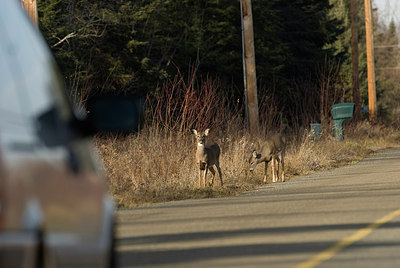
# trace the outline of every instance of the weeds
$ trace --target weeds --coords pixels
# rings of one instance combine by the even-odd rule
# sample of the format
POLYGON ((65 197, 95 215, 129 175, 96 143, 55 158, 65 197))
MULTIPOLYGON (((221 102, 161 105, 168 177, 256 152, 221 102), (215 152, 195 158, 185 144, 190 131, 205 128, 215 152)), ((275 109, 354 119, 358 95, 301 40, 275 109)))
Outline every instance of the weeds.
MULTIPOLYGON (((109 179, 110 190, 120 207, 130 207, 159 202, 196 198, 204 198, 234 195, 257 187, 262 185, 263 167, 258 167, 254 173, 250 173, 247 161, 251 151, 262 142, 262 137, 252 138, 240 128, 234 131, 226 132, 224 136, 214 135, 214 140, 220 144, 222 153, 220 161, 224 179, 225 186, 221 187, 217 185, 212 188, 197 188, 197 170, 195 164, 195 143, 192 135, 183 133, 173 133, 169 136, 161 135, 154 126, 144 129, 139 135, 133 135, 123 138, 101 138, 96 139, 98 149, 103 159, 109 179)), ((337 167, 358 161, 377 149, 398 144, 399 132, 378 126, 369 126, 367 131, 368 123, 364 122, 345 130, 345 141, 341 142, 336 140, 332 135, 327 135, 317 142, 313 141, 308 130, 303 130, 300 139, 293 138, 289 139, 285 162, 286 176, 288 180, 300 175, 304 175, 337 167), (360 139, 360 133, 365 134, 365 130, 369 134, 360 139)), ((268 183, 271 183, 271 173, 268 177, 268 183)))
MULTIPOLYGON (((265 135, 252 136, 246 131, 241 109, 235 106, 236 100, 218 93, 218 84, 208 80, 202 83, 191 80, 185 83, 181 77, 177 77, 169 84, 165 84, 161 90, 160 95, 147 98, 148 115, 147 123, 140 133, 122 137, 99 137, 95 139, 98 150, 103 159, 105 169, 109 179, 109 188, 119 207, 133 207, 158 202, 196 198, 209 198, 235 195, 261 186, 264 170, 260 165, 252 175, 249 171, 248 161, 251 151, 261 144, 265 135), (196 146, 194 136, 189 132, 192 127, 202 130, 208 127, 211 129, 209 140, 217 142, 221 148, 220 164, 224 178, 224 188, 217 184, 213 187, 199 188, 197 184, 197 169, 195 165, 195 156, 196 146)), ((323 127, 321 140, 315 142, 308 129, 297 128, 286 133, 288 141, 285 162, 285 175, 288 180, 298 176, 333 168, 358 161, 377 149, 400 144, 400 133, 398 129, 381 125, 370 126, 366 121, 344 127, 345 140, 341 142, 334 139, 332 127, 327 122, 323 127)), ((262 118, 264 133, 282 131, 278 127, 276 106, 263 106, 266 115, 274 116, 272 119, 262 118), (269 123, 274 122, 276 129, 267 129, 269 123)), ((271 170, 269 168, 268 183, 271 183, 271 170)))

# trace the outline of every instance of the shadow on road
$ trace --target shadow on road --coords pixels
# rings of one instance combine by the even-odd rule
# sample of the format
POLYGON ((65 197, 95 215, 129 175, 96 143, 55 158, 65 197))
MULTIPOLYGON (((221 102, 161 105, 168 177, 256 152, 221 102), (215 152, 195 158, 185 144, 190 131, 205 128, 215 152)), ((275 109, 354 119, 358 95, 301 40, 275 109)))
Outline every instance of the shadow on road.
MULTIPOLYGON (((216 258, 243 257, 262 255, 297 254, 302 253, 315 252, 316 249, 323 250, 332 246, 336 242, 328 241, 323 242, 289 243, 270 243, 247 245, 241 245, 195 248, 182 250, 178 249, 149 251, 133 250, 128 250, 117 253, 119 262, 119 266, 129 266, 133 267, 138 266, 168 264, 176 264, 198 260, 204 260, 216 258)), ((327 231, 344 230, 357 230, 366 227, 368 223, 363 224, 358 224, 329 225, 317 226, 286 227, 254 229, 249 229, 236 231, 218 232, 210 232, 188 233, 176 235, 168 235, 146 236, 120 239, 116 242, 118 246, 154 244, 172 242, 188 242, 203 241, 209 239, 218 239, 239 237, 242 235, 259 235, 283 233, 327 231)), ((355 243, 349 249, 364 248, 400 246, 400 241, 395 243, 391 242, 385 243, 380 242, 368 243, 355 243)), ((400 222, 391 222, 382 226, 381 229, 388 228, 400 228, 400 222)))

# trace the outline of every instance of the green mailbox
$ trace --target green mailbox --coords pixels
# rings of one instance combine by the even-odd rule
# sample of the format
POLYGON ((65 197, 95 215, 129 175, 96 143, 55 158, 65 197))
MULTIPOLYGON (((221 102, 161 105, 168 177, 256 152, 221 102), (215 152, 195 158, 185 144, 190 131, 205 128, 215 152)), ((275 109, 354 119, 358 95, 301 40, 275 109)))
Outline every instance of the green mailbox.
POLYGON ((339 104, 334 104, 332 107, 332 114, 334 122, 334 134, 337 139, 341 141, 344 139, 343 134, 343 123, 344 121, 352 118, 354 113, 354 103, 341 103, 339 104))

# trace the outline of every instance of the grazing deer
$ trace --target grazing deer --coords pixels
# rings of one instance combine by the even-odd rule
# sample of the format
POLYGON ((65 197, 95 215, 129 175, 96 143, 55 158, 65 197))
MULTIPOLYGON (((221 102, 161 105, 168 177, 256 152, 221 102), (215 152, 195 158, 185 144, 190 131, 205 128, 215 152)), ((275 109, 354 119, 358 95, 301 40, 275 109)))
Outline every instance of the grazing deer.
POLYGON ((284 162, 286 142, 285 137, 279 134, 274 134, 266 139, 259 153, 255 149, 252 153, 249 160, 251 173, 260 162, 265 162, 265 173, 263 181, 265 184, 267 181, 267 172, 268 162, 272 161, 272 166, 273 182, 277 182, 279 173, 279 161, 282 165, 282 182, 286 181, 285 180, 284 167, 284 162), (278 166, 276 172, 276 176, 275 173, 275 160, 278 166))
POLYGON ((208 169, 212 173, 212 177, 211 186, 213 185, 215 175, 215 171, 213 167, 215 165, 218 171, 221 184, 222 187, 223 185, 222 175, 219 162, 220 150, 219 146, 215 143, 209 147, 205 145, 206 141, 206 137, 208 136, 210 130, 206 129, 203 133, 198 133, 196 129, 192 129, 192 132, 195 134, 197 143, 196 159, 196 163, 199 168, 199 187, 201 187, 201 180, 203 180, 204 187, 206 187, 206 178, 208 169), (204 175, 202 177, 202 171, 204 171, 204 175))

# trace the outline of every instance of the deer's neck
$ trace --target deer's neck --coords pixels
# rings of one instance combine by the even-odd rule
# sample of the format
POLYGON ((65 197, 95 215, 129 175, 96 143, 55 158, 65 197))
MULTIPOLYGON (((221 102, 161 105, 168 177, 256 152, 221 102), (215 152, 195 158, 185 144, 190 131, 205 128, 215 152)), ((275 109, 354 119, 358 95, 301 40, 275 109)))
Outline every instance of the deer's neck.
POLYGON ((197 143, 197 151, 204 151, 205 147, 205 145, 201 143, 197 143))
POLYGON ((197 155, 200 156, 204 154, 205 150, 205 145, 200 143, 197 143, 197 155))

